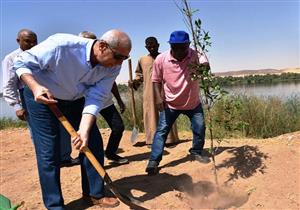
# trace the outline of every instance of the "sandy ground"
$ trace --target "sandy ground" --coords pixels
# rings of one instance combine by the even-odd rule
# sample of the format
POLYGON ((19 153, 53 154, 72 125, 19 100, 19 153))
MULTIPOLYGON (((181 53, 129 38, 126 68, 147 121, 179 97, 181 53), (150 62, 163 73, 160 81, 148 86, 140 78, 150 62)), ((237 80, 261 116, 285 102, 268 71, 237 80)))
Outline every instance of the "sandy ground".
MULTIPOLYGON (((132 196, 141 201, 143 206, 149 209, 266 209, 300 209, 300 132, 291 133, 269 139, 236 139, 224 140, 217 150, 216 161, 219 186, 216 185, 212 162, 206 165, 190 160, 187 154, 191 144, 191 136, 190 132, 180 133, 180 143, 171 149, 166 147, 159 174, 155 176, 146 176, 145 169, 150 150, 143 142, 144 134, 139 134, 139 141, 136 146, 132 146, 129 140, 131 133, 126 131, 121 142, 119 154, 128 157, 130 164, 119 166, 111 165, 106 159, 105 168, 117 187, 122 193, 132 196)), ((1 186, 0 193, 8 197, 15 203, 25 200, 25 204, 21 209, 25 210, 44 209, 41 197, 33 146, 27 129, 11 129, 0 131, 1 151, 0 163, 1 175, 1 186)), ((67 210, 91 209, 101 209, 94 206, 87 206, 81 199, 81 189, 80 166, 69 168, 62 168, 61 173, 62 189, 67 210)), ((109 135, 110 130, 101 130, 105 145, 109 135)), ((122 203, 116 209, 123 210, 130 209, 122 203)), ((204 147, 209 148, 209 140, 204 147)), ((78 156, 75 150, 73 157, 78 156)))

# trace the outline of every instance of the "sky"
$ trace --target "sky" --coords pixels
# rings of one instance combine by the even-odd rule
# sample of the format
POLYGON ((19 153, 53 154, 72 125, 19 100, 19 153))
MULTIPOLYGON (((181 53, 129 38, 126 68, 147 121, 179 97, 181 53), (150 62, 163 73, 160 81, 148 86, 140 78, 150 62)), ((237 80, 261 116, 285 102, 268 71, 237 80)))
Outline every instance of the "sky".
MULTIPOLYGON (((86 0, 1 0, 0 34, 1 46, 1 60, 9 53, 17 48, 16 35, 21 28, 28 28, 37 33, 39 43, 54 33, 66 33, 77 34, 85 30, 92 31, 99 37, 108 30, 115 28, 123 30, 131 37, 133 45, 131 56, 134 71, 139 57, 147 53, 144 42, 145 38, 149 36, 154 36, 158 38, 160 45, 160 53, 169 49, 168 39, 171 32, 177 30, 188 30, 184 22, 183 17, 175 3, 180 5, 180 1, 168 0, 108 0, 104 1, 86 0)), ((300 66, 300 27, 299 20, 300 0, 238 0, 234 1, 228 0, 195 0, 189 1, 191 8, 200 10, 194 16, 202 20, 203 28, 210 33, 212 45, 207 54, 210 61, 212 72, 219 72, 239 70, 272 68, 279 69, 300 66)), ((121 72, 117 79, 117 83, 128 81, 128 62, 124 61, 121 72)), ((0 82, 2 91, 2 73, 0 82)))

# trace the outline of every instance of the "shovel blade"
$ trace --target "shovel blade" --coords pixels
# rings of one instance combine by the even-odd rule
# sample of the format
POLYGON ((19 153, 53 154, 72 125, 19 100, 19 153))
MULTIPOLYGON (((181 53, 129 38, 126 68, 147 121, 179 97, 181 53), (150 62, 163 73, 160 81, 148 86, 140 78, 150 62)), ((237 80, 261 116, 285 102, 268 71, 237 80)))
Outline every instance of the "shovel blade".
POLYGON ((111 191, 119 200, 125 204, 131 208, 129 209, 136 210, 148 210, 148 209, 140 205, 143 204, 139 201, 130 196, 128 196, 122 193, 118 190, 117 189, 108 175, 106 174, 103 178, 108 187, 111 191))
POLYGON ((136 143, 138 139, 139 129, 136 127, 134 127, 132 132, 130 140, 132 144, 135 144, 136 143))

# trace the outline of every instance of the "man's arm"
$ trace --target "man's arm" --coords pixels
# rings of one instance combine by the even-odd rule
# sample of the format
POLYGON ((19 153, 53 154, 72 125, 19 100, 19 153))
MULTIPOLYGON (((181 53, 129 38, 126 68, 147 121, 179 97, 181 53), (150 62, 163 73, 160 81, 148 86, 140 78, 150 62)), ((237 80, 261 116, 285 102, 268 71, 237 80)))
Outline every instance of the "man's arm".
POLYGON ((135 74, 134 84, 136 87, 137 90, 141 84, 142 82, 143 84, 143 69, 141 63, 141 59, 139 59, 136 69, 135 74))
POLYGON ((116 99, 120 108, 120 112, 123 113, 124 113, 124 112, 126 108, 125 104, 123 103, 122 98, 121 99, 118 89, 118 87, 115 81, 112 87, 112 90, 111 91, 116 99))
POLYGON ((20 96, 18 90, 18 85, 19 83, 18 78, 14 70, 13 69, 13 62, 9 58, 5 58, 2 63, 3 79, 3 95, 4 99, 9 105, 13 107, 16 113, 16 116, 21 120, 26 120, 26 112, 23 108, 20 100, 20 96))
POLYGON ((107 99, 107 95, 111 93, 112 89, 112 85, 116 78, 119 73, 121 67, 119 66, 115 71, 101 80, 96 83, 96 85, 90 87, 85 96, 85 105, 80 123, 79 130, 76 132, 78 133, 80 137, 72 139, 72 141, 76 149, 80 149, 81 150, 84 146, 88 146, 88 140, 90 131, 92 127, 92 126, 96 120, 96 116, 99 111, 103 108, 103 104, 106 100, 107 99))
MULTIPOLYGON (((35 101, 39 102, 44 104, 57 103, 57 102, 53 97, 52 93, 46 88, 38 83, 31 74, 25 73, 26 74, 22 74, 20 78, 24 81, 24 82, 32 91, 34 95, 35 101)), ((80 129, 76 132, 80 135, 79 136, 72 139, 72 143, 73 143, 75 148, 78 149, 82 149, 83 147, 88 145, 88 139, 90 130, 96 118, 94 115, 88 113, 84 113, 81 120, 79 128, 80 129)))
POLYGON ((35 101, 39 103, 47 104, 56 103, 58 102, 54 99, 54 97, 50 91, 45 87, 41 85, 36 81, 32 75, 33 74, 25 73, 21 75, 20 78, 29 88, 33 93, 35 101))
POLYGON ((154 94, 156 101, 156 106, 157 108, 160 112, 164 110, 164 103, 161 95, 162 89, 162 85, 161 83, 153 82, 154 94))
POLYGON ((128 81, 128 85, 129 87, 135 89, 133 90, 137 90, 143 82, 143 72, 140 61, 142 60, 140 58, 139 60, 136 68, 135 75, 135 80, 134 78, 132 82, 130 81, 128 81))
POLYGON ((96 120, 96 116, 92 114, 87 113, 83 113, 82 116, 80 123, 79 130, 76 132, 80 135, 78 137, 72 138, 72 143, 73 143, 75 148, 79 150, 83 149, 83 147, 88 146, 88 142, 90 131, 93 125, 96 120))
POLYGON ((162 95, 163 81, 163 62, 162 57, 158 56, 154 62, 153 65, 152 78, 151 78, 153 85, 154 95, 156 103, 156 106, 159 111, 163 111, 165 107, 164 108, 164 103, 162 95))

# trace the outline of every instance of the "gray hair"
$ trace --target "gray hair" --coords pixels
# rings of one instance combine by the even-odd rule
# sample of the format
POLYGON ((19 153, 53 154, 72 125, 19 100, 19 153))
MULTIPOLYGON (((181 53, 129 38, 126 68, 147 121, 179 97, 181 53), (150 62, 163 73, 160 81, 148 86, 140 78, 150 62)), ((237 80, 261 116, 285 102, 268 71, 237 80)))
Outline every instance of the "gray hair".
POLYGON ((24 34, 22 33, 27 33, 27 34, 35 37, 36 38, 37 37, 36 33, 28 29, 22 29, 18 32, 17 37, 18 38, 19 38, 24 34))
POLYGON ((129 37, 126 33, 116 29, 113 29, 108 31, 101 36, 100 40, 102 40, 106 42, 113 48, 124 48, 130 50, 131 50, 132 43, 131 45, 131 40, 129 37))
POLYGON ((87 31, 83 31, 79 33, 78 36, 86 38, 95 39, 97 39, 96 35, 92 32, 87 31))

